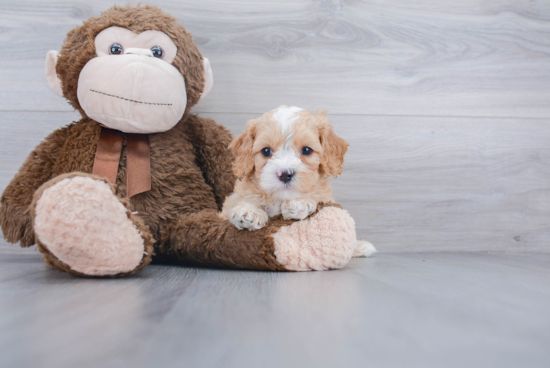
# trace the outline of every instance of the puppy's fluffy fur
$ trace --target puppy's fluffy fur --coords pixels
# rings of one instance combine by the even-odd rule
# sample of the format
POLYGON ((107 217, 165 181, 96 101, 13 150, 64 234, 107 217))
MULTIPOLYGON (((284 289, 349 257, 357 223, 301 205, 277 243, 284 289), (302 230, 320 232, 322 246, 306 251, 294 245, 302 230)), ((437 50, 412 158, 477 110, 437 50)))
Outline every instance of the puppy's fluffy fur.
MULTIPOLYGON (((269 218, 281 214, 286 219, 304 219, 316 210, 318 202, 334 202, 329 179, 341 174, 348 143, 334 133, 333 129, 325 117, 325 112, 314 114, 297 107, 280 106, 256 119, 250 120, 247 124, 245 132, 235 139, 230 146, 235 158, 233 170, 238 178, 233 192, 225 201, 221 215, 238 228, 253 231, 265 226, 269 218)), ((354 256, 370 256, 376 251, 373 245, 364 241, 359 241, 354 256)))

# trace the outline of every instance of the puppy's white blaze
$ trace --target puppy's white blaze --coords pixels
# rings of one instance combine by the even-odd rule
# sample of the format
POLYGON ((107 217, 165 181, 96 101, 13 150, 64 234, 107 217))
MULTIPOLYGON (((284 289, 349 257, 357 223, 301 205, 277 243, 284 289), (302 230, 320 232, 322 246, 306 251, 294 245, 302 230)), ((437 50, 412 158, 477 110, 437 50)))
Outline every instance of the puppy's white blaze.
POLYGON ((282 135, 285 136, 291 135, 293 133, 292 128, 293 123, 295 122, 298 116, 295 114, 298 112, 304 110, 304 109, 294 106, 289 107, 284 105, 280 105, 277 109, 273 110, 274 111, 273 118, 277 121, 282 135))
POLYGON ((287 184, 285 184, 279 180, 279 176, 284 170, 296 173, 306 171, 307 167, 303 164, 293 146, 294 140, 294 134, 293 125, 298 117, 296 113, 304 109, 294 106, 289 107, 282 105, 273 111, 273 118, 277 123, 282 136, 285 138, 285 142, 273 155, 262 169, 260 176, 260 186, 276 200, 288 200, 298 198, 302 195, 295 188, 296 180, 300 179, 296 175, 293 180, 287 184))

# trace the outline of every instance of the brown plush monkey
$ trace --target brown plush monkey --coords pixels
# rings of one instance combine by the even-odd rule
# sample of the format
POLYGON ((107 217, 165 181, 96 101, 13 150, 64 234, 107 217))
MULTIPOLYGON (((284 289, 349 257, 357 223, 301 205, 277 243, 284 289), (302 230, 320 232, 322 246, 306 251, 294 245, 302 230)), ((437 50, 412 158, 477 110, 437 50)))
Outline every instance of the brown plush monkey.
POLYGON ((55 92, 64 97, 82 114, 82 119, 50 134, 29 156, 1 197, 0 222, 5 238, 26 247, 37 244, 47 263, 60 270, 83 276, 123 276, 141 270, 155 257, 169 262, 264 270, 319 270, 344 267, 352 256, 356 243, 354 223, 348 213, 337 206, 320 206, 314 214, 304 221, 296 222, 275 218, 264 228, 255 232, 241 231, 217 215, 225 198, 232 190, 235 178, 231 170, 232 156, 228 149, 231 137, 228 131, 211 120, 192 115, 189 111, 212 86, 212 76, 208 60, 203 58, 184 27, 155 6, 116 6, 69 32, 59 54, 52 51, 47 55, 46 72, 49 85, 55 92))

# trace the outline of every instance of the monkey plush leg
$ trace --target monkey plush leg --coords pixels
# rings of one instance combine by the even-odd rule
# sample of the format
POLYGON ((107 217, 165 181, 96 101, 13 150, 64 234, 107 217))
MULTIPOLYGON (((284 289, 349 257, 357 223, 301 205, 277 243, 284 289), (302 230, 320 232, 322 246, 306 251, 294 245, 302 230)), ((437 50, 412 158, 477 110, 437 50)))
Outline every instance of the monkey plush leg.
POLYGON ((115 196, 113 187, 103 179, 89 174, 72 173, 57 177, 47 182, 36 191, 31 206, 31 212, 36 242, 47 263, 59 270, 83 276, 122 276, 133 273, 145 267, 151 260, 153 239, 144 223, 127 208, 128 202, 115 196))
POLYGON ((344 267, 349 261, 357 244, 354 221, 348 213, 337 206, 320 204, 316 212, 303 221, 284 220, 281 215, 271 219, 267 226, 254 232, 239 230, 228 221, 223 219, 214 211, 205 211, 180 217, 166 235, 163 243, 157 251, 163 258, 178 262, 220 267, 240 268, 261 270, 300 271, 336 269, 344 267))

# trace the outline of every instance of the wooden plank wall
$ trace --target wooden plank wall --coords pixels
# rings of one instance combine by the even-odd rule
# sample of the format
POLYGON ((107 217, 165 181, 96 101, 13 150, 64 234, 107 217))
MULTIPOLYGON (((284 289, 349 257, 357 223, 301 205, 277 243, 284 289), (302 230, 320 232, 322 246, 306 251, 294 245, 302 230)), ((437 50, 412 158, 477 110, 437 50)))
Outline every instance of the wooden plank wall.
MULTIPOLYGON (((337 132, 351 143, 343 176, 334 181, 335 195, 356 219, 359 237, 373 241, 383 252, 452 251, 550 251, 550 1, 534 0, 395 1, 281 0, 231 1, 227 0, 163 1, 147 1, 176 16, 193 35, 203 54, 211 60, 215 79, 213 92, 194 109, 240 134, 247 120, 282 104, 295 105, 314 110, 327 110, 337 132)), ((86 19, 113 5, 111 1, 21 1, 0 1, 0 89, 0 187, 2 191, 33 147, 52 130, 79 118, 67 103, 48 89, 44 76, 44 56, 49 49, 59 49, 66 33, 86 19)))

